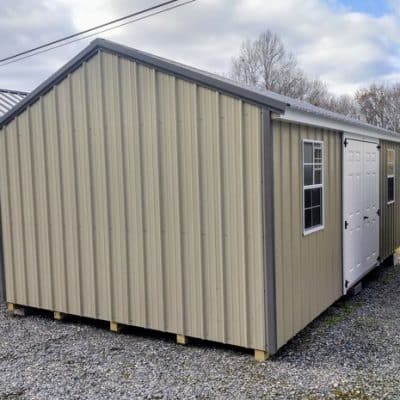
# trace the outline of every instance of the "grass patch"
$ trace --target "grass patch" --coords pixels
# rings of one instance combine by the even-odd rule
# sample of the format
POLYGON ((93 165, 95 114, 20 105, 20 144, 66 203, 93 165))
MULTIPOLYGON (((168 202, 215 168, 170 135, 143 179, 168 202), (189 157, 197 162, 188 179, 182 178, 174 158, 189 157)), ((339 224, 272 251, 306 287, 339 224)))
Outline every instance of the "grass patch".
POLYGON ((0 400, 17 400, 23 398, 25 391, 23 390, 18 390, 20 391, 5 393, 0 393, 0 400))
POLYGON ((388 272, 382 276, 379 277, 378 280, 381 283, 385 285, 387 285, 391 283, 395 280, 397 273, 393 271, 389 271, 391 272, 388 272))
POLYGON ((320 324, 320 328, 327 328, 336 326, 340 324, 344 319, 343 315, 333 314, 332 315, 328 315, 322 320, 320 324))
POLYGON ((369 400, 371 399, 363 390, 359 389, 352 389, 348 391, 343 390, 339 389, 333 389, 331 393, 332 393, 334 399, 337 400, 369 400))
POLYGON ((324 329, 336 326, 343 322, 345 319, 353 314, 355 310, 361 306, 361 303, 353 301, 346 299, 337 301, 330 309, 329 308, 323 316, 318 325, 320 329, 324 329))
MULTIPOLYGON (((348 390, 336 388, 331 390, 331 391, 328 395, 323 397, 324 398, 334 400, 372 400, 372 398, 368 395, 361 389, 356 389, 358 388, 348 390)), ((314 394, 307 394, 301 397, 300 396, 301 400, 320 400, 322 396, 314 394)))
POLYGON ((361 306, 360 302, 353 301, 346 299, 343 300, 338 302, 333 306, 336 308, 342 313, 346 316, 350 316, 355 310, 361 306))

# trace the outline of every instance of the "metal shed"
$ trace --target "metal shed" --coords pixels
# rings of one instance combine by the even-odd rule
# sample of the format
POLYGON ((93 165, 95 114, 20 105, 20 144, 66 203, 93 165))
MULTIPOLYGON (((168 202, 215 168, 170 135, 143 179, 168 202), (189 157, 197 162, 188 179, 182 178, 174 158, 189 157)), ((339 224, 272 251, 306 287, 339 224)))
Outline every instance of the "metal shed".
MULTIPOLYGON (((254 91, 222 78, 99 38, 0 119, 0 195, 4 248, 6 293, 9 306, 29 306, 55 311, 55 317, 71 314, 110 321, 113 330, 121 323, 174 333, 181 343, 189 336, 254 349, 258 359, 275 352, 381 261, 380 255, 390 256, 399 243, 400 227, 388 216, 379 221, 379 184, 381 180, 381 203, 390 178, 379 178, 379 173, 388 175, 386 162, 378 156, 387 141, 389 147, 400 141, 395 134, 268 92, 254 91), (378 195, 349 209, 346 198, 349 177, 360 180, 365 174, 370 190, 378 195), (349 159, 365 159, 366 171, 355 169, 346 174, 349 159), (348 232, 361 231, 368 235, 368 251, 365 255, 357 244, 364 238, 348 232), (368 218, 359 221, 354 216, 368 211, 368 218), (344 243, 354 240, 356 254, 344 243)), ((382 206, 382 217, 390 211, 382 206)))

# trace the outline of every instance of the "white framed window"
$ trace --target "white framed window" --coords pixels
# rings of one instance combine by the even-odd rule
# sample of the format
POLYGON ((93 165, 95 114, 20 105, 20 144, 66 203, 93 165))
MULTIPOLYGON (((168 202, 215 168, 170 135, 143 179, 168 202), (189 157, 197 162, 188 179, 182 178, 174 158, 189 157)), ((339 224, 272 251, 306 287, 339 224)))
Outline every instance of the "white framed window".
POLYGON ((322 141, 310 140, 303 140, 303 234, 306 235, 320 230, 324 228, 324 145, 322 141))
POLYGON ((395 153, 394 149, 387 149, 387 204, 391 204, 394 203, 395 199, 395 153))

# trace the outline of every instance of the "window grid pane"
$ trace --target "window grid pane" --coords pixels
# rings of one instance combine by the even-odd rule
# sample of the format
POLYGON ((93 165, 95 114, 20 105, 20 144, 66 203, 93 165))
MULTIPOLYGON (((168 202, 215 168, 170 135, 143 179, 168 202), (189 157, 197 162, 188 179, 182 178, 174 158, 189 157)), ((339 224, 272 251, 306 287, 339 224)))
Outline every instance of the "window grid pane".
POLYGON ((388 177, 388 202, 393 202, 394 200, 394 177, 388 177))
POLYGON ((304 168, 304 186, 308 186, 313 185, 313 165, 305 165, 304 168))
POLYGON ((304 164, 312 164, 313 162, 313 147, 312 143, 306 143, 308 142, 304 143, 304 164))
POLYGON ((395 200, 395 153, 394 149, 387 149, 387 202, 392 204, 395 200))
POLYGON ((319 142, 307 141, 303 141, 303 197, 304 201, 303 205, 304 231, 323 225, 323 158, 323 144, 319 142))

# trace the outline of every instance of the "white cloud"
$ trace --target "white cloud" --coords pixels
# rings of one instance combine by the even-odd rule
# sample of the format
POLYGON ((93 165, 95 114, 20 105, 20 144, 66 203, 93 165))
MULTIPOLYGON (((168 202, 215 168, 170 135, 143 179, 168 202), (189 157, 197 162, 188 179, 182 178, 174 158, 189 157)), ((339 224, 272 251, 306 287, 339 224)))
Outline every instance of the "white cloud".
MULTIPOLYGON (((124 27, 101 36, 147 51, 215 72, 227 72, 231 57, 236 54, 243 38, 255 38, 262 30, 271 29, 280 35, 287 47, 296 54, 301 65, 312 77, 320 77, 328 83, 331 90, 337 93, 350 92, 375 80, 397 80, 400 73, 400 12, 376 17, 337 6, 334 0, 287 0, 283 1, 247 0, 198 0, 193 4, 124 27)), ((5 0, 6 7, 9 11, 5 20, 0 17, 1 32, 7 32, 17 38, 12 48, 16 51, 74 30, 80 30, 149 6, 159 1, 103 0, 94 1, 70 0, 43 0, 36 7, 36 12, 29 15, 29 25, 20 13, 13 10, 16 4, 23 3, 27 0, 5 0), (44 23, 43 10, 46 14, 45 21, 51 20, 52 24, 44 23)), ((0 86, 14 86, 31 89, 52 70, 66 62, 71 55, 87 44, 88 40, 70 47, 30 59, 29 63, 13 64, 14 68, 0 68, 0 86)), ((11 50, 3 41, 0 47, 3 55, 11 50)), ((398 10, 399 0, 389 0, 392 6, 398 10)))

